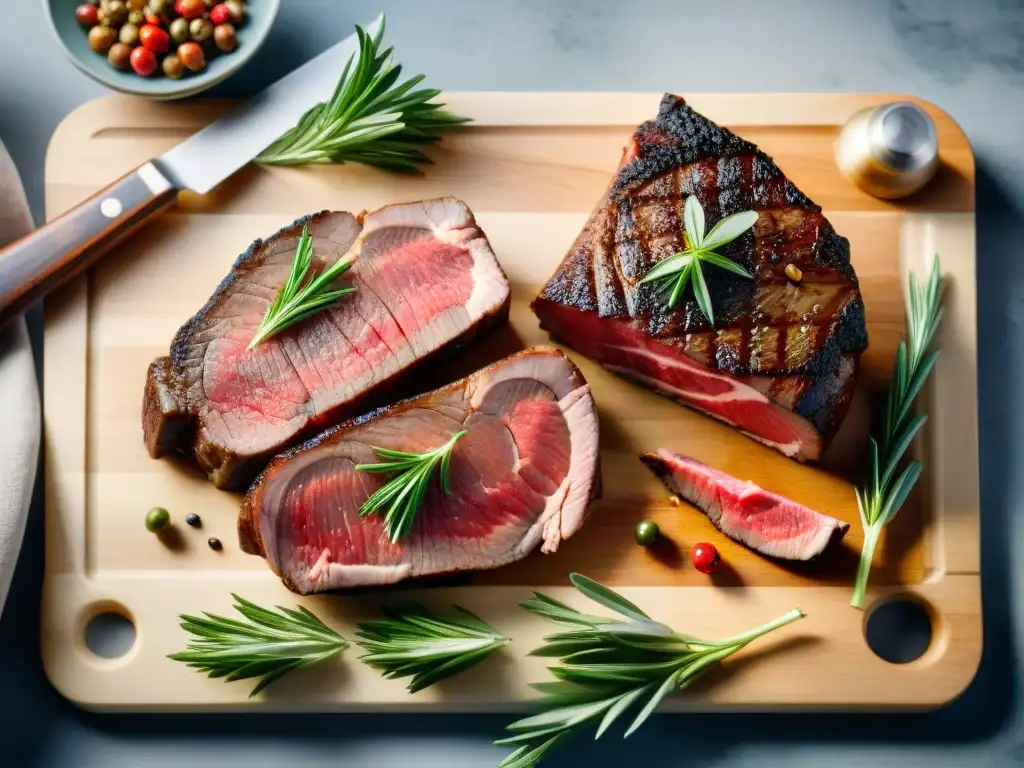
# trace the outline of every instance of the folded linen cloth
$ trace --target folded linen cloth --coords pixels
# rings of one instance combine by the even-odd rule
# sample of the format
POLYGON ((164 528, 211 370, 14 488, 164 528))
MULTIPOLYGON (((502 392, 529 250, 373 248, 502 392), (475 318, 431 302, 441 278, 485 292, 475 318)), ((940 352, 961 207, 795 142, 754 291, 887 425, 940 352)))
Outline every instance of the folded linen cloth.
MULTIPOLYGON (((0 613, 6 600, 23 538, 36 471, 40 438, 40 403, 31 347, 24 318, 20 317, 0 329, 0 613)), ((0 247, 29 232, 33 225, 24 191, 16 169, 4 146, 0 142, 0 247)))

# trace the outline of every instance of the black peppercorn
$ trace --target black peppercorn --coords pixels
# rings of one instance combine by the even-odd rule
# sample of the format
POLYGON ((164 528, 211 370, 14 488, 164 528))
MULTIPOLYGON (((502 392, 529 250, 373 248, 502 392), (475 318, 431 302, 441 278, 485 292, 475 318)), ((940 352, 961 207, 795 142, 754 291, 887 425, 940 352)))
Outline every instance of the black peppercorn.
POLYGON ((219 539, 215 537, 211 537, 208 541, 209 547, 215 551, 220 551, 222 548, 222 543, 219 539))
POLYGON ((197 528, 201 526, 201 519, 199 515, 194 513, 191 513, 186 516, 185 521, 190 527, 197 528))

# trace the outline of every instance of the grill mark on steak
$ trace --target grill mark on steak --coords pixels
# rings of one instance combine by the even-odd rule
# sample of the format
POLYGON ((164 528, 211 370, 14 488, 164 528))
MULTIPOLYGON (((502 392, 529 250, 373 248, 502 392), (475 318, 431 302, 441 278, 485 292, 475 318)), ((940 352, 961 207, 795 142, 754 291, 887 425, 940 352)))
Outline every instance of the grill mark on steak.
POLYGON ((460 571, 496 567, 521 558, 538 546, 550 552, 582 526, 588 503, 599 495, 597 414, 588 386, 577 368, 560 351, 540 347, 511 356, 445 388, 370 413, 337 426, 274 459, 246 495, 237 523, 242 550, 263 556, 288 587, 303 594, 384 583, 460 571), (360 518, 357 508, 387 478, 353 470, 357 463, 376 461, 373 445, 420 452, 438 446, 463 427, 468 431, 456 445, 451 459, 452 496, 444 496, 434 478, 409 538, 396 544, 386 538, 380 513, 360 518))
MULTIPOLYGON (((693 111, 681 98, 666 93, 655 120, 644 122, 636 131, 605 194, 558 269, 531 304, 543 327, 556 337, 622 374, 634 364, 620 350, 647 340, 665 348, 665 361, 683 354, 711 373, 732 377, 768 397, 774 405, 808 421, 818 434, 807 438, 790 454, 798 458, 818 458, 845 415, 857 370, 857 358, 867 344, 866 323, 857 279, 850 263, 848 241, 837 234, 816 204, 795 187, 761 149, 693 111), (693 193, 704 206, 708 230, 721 218, 748 209, 759 213, 754 228, 718 250, 755 275, 751 281, 714 268, 703 270, 717 318, 714 328, 702 314, 690 289, 676 308, 669 308, 657 285, 638 282, 656 263, 683 248, 683 201, 693 193), (784 273, 790 262, 804 273, 798 287, 784 273)), ((649 361, 635 371, 639 379, 690 404, 700 406, 649 361)), ((751 431, 756 438, 769 443, 791 445, 751 431)))
POLYGON ((329 424, 377 405, 426 360, 459 348, 508 315, 509 291, 507 280, 469 209, 451 198, 391 206, 357 217, 348 213, 326 211, 299 219, 266 240, 257 240, 239 258, 202 309, 178 330, 168 356, 150 365, 143 401, 143 431, 147 448, 154 458, 173 452, 193 456, 218 488, 243 489, 273 455, 329 424), (314 269, 322 269, 355 248, 362 256, 341 281, 354 280, 360 290, 251 350, 246 348, 266 309, 289 272, 302 225, 307 224, 314 241, 314 269))

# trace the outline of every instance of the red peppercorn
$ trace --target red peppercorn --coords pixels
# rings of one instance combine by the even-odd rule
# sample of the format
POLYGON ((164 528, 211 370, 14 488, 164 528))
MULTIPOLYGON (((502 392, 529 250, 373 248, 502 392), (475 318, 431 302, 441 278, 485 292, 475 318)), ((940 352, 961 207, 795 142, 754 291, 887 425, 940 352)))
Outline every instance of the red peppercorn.
POLYGON ((711 574, 718 568, 722 561, 719 553, 713 545, 705 542, 701 542, 694 545, 691 551, 691 561, 696 570, 705 574, 711 574))
POLYGON ((175 9, 179 15, 189 20, 201 17, 206 13, 206 5, 204 0, 179 0, 175 5, 175 9))
POLYGON ((215 25, 222 25, 234 21, 230 9, 223 3, 217 3, 211 10, 209 16, 211 22, 215 25))
POLYGON ((206 66, 205 56, 202 47, 197 43, 191 41, 180 44, 177 50, 177 55, 185 66, 189 69, 195 72, 201 72, 206 66))
POLYGON ((150 76, 156 69, 158 64, 157 57, 153 51, 143 46, 138 46, 132 50, 130 57, 130 63, 134 71, 141 76, 146 77, 150 76))
POLYGON ((94 5, 86 3, 77 7, 76 12, 76 18, 78 22, 84 26, 89 27, 95 26, 98 22, 98 8, 94 5))
POLYGON ((139 38, 143 47, 155 53, 162 54, 168 51, 170 43, 170 38, 167 32, 161 28, 157 26, 147 24, 142 27, 139 34, 139 38))
POLYGON ((164 20, 159 16, 154 14, 150 14, 145 17, 146 23, 153 26, 160 27, 164 26, 164 20))
POLYGON ((173 7, 175 13, 179 16, 183 15, 182 6, 182 0, 175 0, 173 7))

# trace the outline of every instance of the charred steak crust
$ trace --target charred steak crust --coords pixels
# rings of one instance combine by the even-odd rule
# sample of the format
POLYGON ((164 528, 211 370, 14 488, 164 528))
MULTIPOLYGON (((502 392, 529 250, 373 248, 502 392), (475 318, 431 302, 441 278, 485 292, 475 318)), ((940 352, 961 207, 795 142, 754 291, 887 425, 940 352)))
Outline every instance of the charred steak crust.
POLYGON ((694 111, 680 96, 665 94, 657 118, 639 125, 601 202, 556 271, 531 304, 543 327, 561 340, 627 375, 631 364, 602 359, 594 344, 595 324, 586 332, 576 327, 580 312, 602 321, 613 320, 644 339, 664 346, 666 355, 688 358, 707 371, 731 377, 771 377, 768 388, 759 379, 754 386, 773 402, 813 424, 821 442, 797 458, 816 458, 845 416, 857 370, 859 354, 867 345, 865 314, 847 240, 836 232, 816 204, 800 191, 761 149, 694 111), (655 263, 683 248, 682 206, 690 194, 701 200, 709 229, 721 218, 747 209, 760 213, 753 229, 720 250, 756 277, 749 281, 717 268, 704 271, 715 309, 715 328, 706 321, 690 291, 675 309, 668 307, 657 285, 638 283, 655 263), (790 262, 804 273, 798 290, 784 274, 790 262))
MULTIPOLYGON (((179 329, 170 346, 170 355, 156 359, 149 367, 142 405, 142 421, 145 445, 153 459, 174 453, 194 458, 219 489, 243 490, 275 454, 340 419, 348 418, 384 402, 392 391, 419 370, 462 349, 508 318, 510 299, 506 276, 491 252, 485 235, 479 228, 471 212, 461 202, 446 198, 418 203, 394 204, 370 213, 351 214, 326 210, 299 218, 267 238, 256 239, 238 258, 202 308, 179 329), (232 291, 246 291, 246 281, 252 279, 250 271, 260 269, 271 245, 284 238, 296 238, 306 224, 312 233, 331 219, 349 221, 354 232, 353 243, 369 216, 385 217, 392 211, 417 205, 443 205, 464 213, 465 219, 456 230, 472 230, 490 256, 488 268, 504 283, 504 293, 458 334, 444 339, 442 344, 375 381, 373 385, 323 411, 317 411, 300 430, 265 449, 245 454, 226 447, 221 435, 203 427, 202 413, 207 395, 195 371, 201 371, 209 339, 196 341, 204 335, 209 336, 209 324, 217 321, 213 317, 232 297, 232 291)), ((266 294, 263 307, 272 299, 273 293, 266 294)), ((398 322, 389 314, 390 322, 398 322)))
POLYGON ((244 551, 262 556, 287 587, 301 594, 381 586, 450 574, 496 568, 521 559, 535 549, 552 553, 584 524, 591 501, 600 493, 598 416, 590 389, 579 371, 559 350, 535 348, 513 355, 448 386, 351 420, 274 459, 247 494, 239 514, 239 540, 244 551), (462 429, 466 430, 452 454, 450 495, 443 494, 435 482, 429 487, 410 535, 398 543, 389 541, 381 515, 360 516, 360 504, 387 479, 355 470, 355 465, 375 459, 374 445, 421 452, 462 429))

